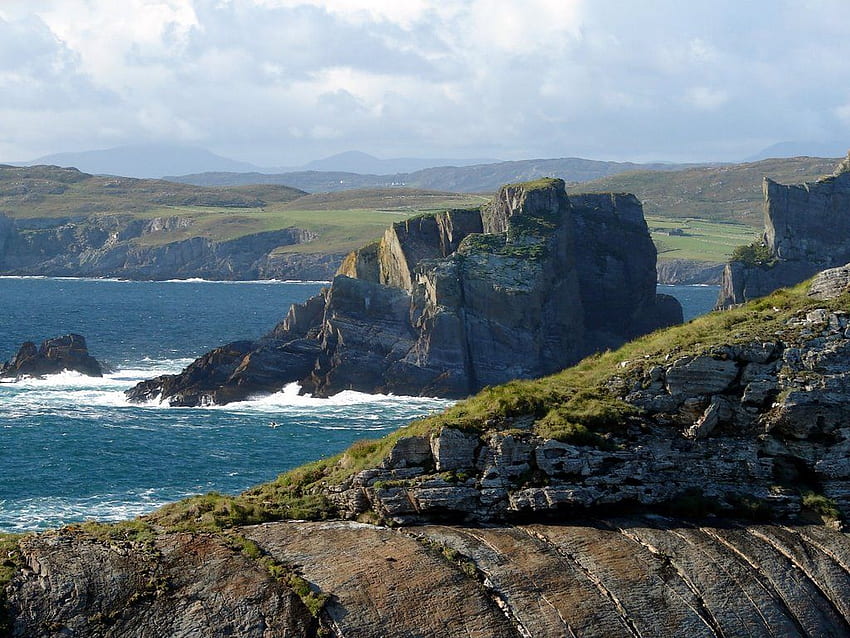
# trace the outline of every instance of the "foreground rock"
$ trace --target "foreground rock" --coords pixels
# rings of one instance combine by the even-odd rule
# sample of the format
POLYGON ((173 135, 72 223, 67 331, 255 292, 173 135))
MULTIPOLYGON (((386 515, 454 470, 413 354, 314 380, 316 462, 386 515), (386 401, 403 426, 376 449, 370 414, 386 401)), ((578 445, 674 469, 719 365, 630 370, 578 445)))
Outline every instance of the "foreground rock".
POLYGON ((286 318, 274 331, 259 341, 228 344, 205 355, 179 375, 161 377, 140 384, 128 393, 130 400, 166 399, 172 406, 224 403, 262 392, 272 392, 296 380, 305 392, 324 397, 348 389, 370 392, 459 397, 514 378, 532 378, 555 372, 598 350, 613 348, 640 334, 682 321, 681 306, 671 297, 656 294, 655 251, 638 201, 631 195, 580 195, 568 199, 561 179, 504 187, 491 204, 480 210, 454 210, 392 224, 381 240, 348 256, 329 289, 290 310, 286 318))
POLYGON ((842 530, 850 504, 850 266, 822 272, 806 292, 784 291, 764 300, 654 334, 548 378, 491 388, 443 413, 415 423, 379 442, 361 442, 340 456, 310 464, 234 498, 211 494, 172 504, 140 520, 114 526, 82 525, 16 539, 0 538, 8 630, 12 636, 352 636, 844 636, 850 634, 850 538, 842 530))
POLYGON ((14 357, 0 368, 0 378, 42 377, 66 371, 74 371, 89 376, 100 377, 104 374, 101 364, 93 357, 89 355, 85 339, 82 335, 70 334, 46 340, 38 347, 32 342, 24 342, 14 357))
POLYGON ((850 153, 832 175, 811 183, 796 185, 783 185, 766 178, 764 182, 764 212, 765 228, 762 243, 772 258, 756 263, 731 261, 724 270, 717 307, 724 308, 766 295, 779 288, 797 284, 825 269, 839 266, 850 261, 850 153))
MULTIPOLYGON (((642 357, 618 364, 622 371, 576 409, 554 407, 543 419, 539 408, 516 409, 515 415, 499 416, 495 406, 486 428, 453 427, 450 422, 431 433, 400 438, 379 467, 370 467, 323 491, 339 515, 354 518, 370 512, 398 524, 419 524, 437 519, 474 523, 523 520, 594 510, 633 508, 735 516, 795 517, 817 500, 836 519, 850 510, 850 315, 837 300, 850 289, 850 267, 822 272, 810 286, 813 303, 771 328, 771 340, 732 342, 677 355, 674 351, 657 360, 642 357), (535 422, 560 419, 558 441, 540 434, 535 422), (584 418, 599 431, 580 429, 584 418)), ((534 398, 491 391, 492 402, 534 406, 534 398)), ((769 308, 754 323, 767 323, 779 309, 769 308)))
POLYGON ((397 638, 414 635, 427 637, 606 636, 842 636, 850 632, 850 542, 844 534, 818 526, 741 525, 710 521, 688 523, 662 517, 633 517, 580 521, 570 525, 537 524, 481 528, 438 526, 392 529, 347 522, 275 523, 233 530, 231 535, 252 541, 254 559, 208 534, 162 534, 145 543, 105 541, 75 530, 48 533, 21 541, 23 568, 15 575, 7 591, 14 638, 49 638, 69 635, 137 638, 156 636, 310 637, 320 635, 397 638), (296 570, 315 599, 324 600, 316 619, 280 574, 296 570), (271 574, 261 563, 288 566, 271 574))

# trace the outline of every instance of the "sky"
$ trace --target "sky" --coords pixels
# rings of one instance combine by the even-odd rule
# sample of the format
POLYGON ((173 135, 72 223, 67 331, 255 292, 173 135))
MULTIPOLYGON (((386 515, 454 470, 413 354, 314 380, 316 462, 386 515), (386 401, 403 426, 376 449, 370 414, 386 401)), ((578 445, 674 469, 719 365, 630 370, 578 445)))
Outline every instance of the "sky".
POLYGON ((287 166, 354 149, 382 157, 497 158, 502 160, 570 156, 624 161, 737 161, 779 141, 810 140, 850 145, 850 0, 347 0, 0 0, 0 161, 24 161, 50 153, 164 142, 199 146, 232 158, 265 166, 287 166))

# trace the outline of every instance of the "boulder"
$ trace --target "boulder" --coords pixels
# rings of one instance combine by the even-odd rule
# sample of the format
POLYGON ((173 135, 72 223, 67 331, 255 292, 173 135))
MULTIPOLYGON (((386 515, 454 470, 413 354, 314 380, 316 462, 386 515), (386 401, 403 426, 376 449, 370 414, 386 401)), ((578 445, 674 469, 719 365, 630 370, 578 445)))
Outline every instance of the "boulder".
POLYGON ((25 377, 41 377, 66 371, 74 371, 88 376, 99 377, 103 376, 103 368, 95 358, 89 355, 85 339, 82 335, 74 333, 46 340, 37 348, 33 342, 24 342, 14 357, 0 368, 0 377, 20 378, 25 377))

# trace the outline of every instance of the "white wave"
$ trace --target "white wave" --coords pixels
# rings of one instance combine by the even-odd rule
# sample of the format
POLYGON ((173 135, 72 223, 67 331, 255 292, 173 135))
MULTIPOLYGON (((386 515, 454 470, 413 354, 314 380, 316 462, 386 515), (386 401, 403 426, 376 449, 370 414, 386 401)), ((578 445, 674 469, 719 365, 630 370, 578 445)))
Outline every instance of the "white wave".
POLYGON ((165 493, 160 490, 144 489, 137 492, 122 494, 106 494, 77 498, 55 497, 42 497, 26 499, 12 504, 0 500, 0 532, 24 532, 47 529, 92 519, 107 522, 126 520, 152 511, 170 502, 192 495, 194 492, 178 493, 173 492, 165 493))
POLYGON ((414 397, 401 395, 371 394, 349 390, 341 392, 327 398, 319 398, 299 394, 300 386, 296 381, 287 385, 280 391, 274 394, 250 398, 245 401, 231 403, 224 406, 210 406, 211 409, 262 411, 268 412, 283 409, 287 410, 308 408, 312 409, 347 408, 358 406, 383 405, 402 405, 412 407, 443 407, 451 405, 454 401, 425 397, 414 397))

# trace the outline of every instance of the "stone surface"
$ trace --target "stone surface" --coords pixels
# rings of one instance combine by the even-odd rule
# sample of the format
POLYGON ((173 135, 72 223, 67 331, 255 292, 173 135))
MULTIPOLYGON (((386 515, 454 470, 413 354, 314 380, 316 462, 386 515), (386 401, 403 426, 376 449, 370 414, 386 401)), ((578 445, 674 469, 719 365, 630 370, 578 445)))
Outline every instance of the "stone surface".
POLYGON ((492 203, 479 210, 453 210, 394 223, 380 241, 347 256, 331 288, 306 303, 294 306, 285 320, 263 339, 239 347, 239 354, 208 353, 180 374, 144 382, 128 393, 131 400, 147 400, 157 395, 175 406, 222 403, 246 397, 249 392, 273 391, 296 380, 307 393, 323 397, 348 389, 368 392, 457 397, 516 378, 532 378, 555 372, 595 351, 615 347, 632 337, 682 320, 681 308, 674 298, 655 294, 655 251, 638 201, 631 195, 583 195, 568 199, 561 179, 503 187, 492 203), (296 354, 287 344, 301 340, 296 354), (317 351, 310 353, 306 342, 314 343, 317 351))
POLYGON ((0 367, 0 377, 14 378, 27 377, 41 377, 66 371, 74 371, 85 375, 99 377, 103 375, 102 366, 95 358, 89 355, 85 339, 82 335, 72 334, 44 340, 38 348, 33 342, 25 342, 12 359, 0 367))
POLYGON ((844 159, 831 176, 822 178, 815 182, 798 185, 782 185, 766 178, 764 182, 764 229, 763 242, 776 259, 771 265, 755 265, 738 262, 728 263, 724 271, 717 306, 724 308, 766 295, 779 288, 795 285, 822 270, 842 265, 850 261, 850 169, 850 159, 844 159))
POLYGON ((8 601, 13 614, 12 637, 48 638, 66 636, 171 636, 175 637, 208 636, 232 636, 264 638, 271 636, 316 636, 317 624, 301 601, 289 588, 275 580, 258 564, 211 536, 180 534, 160 536, 152 543, 106 542, 70 528, 25 539, 20 546, 26 566, 16 576, 8 601))
POLYGON ((26 567, 16 572, 8 591, 14 638, 56 637, 69 635, 138 638, 153 636, 257 636, 262 638, 329 635, 357 638, 563 636, 567 637, 704 636, 841 636, 850 633, 850 541, 846 535, 822 526, 738 524, 715 520, 687 522, 660 516, 634 516, 555 524, 476 527, 433 525, 392 529, 349 522, 280 522, 233 530, 254 543, 263 555, 299 573, 313 591, 328 597, 316 621, 295 594, 250 559, 210 535, 162 534, 149 544, 103 543, 77 531, 53 532, 22 541, 26 567))
POLYGON ((10 220, 0 214, 0 273, 57 276, 117 277, 135 279, 203 278, 221 280, 245 280, 267 278, 317 280, 330 279, 344 255, 284 254, 276 252, 277 248, 315 240, 315 233, 294 227, 252 234, 232 240, 216 241, 200 236, 192 236, 192 220, 175 217, 159 217, 149 220, 127 219, 118 215, 102 215, 69 219, 33 220, 10 220), (177 231, 190 237, 160 245, 149 240, 166 231, 177 231))

